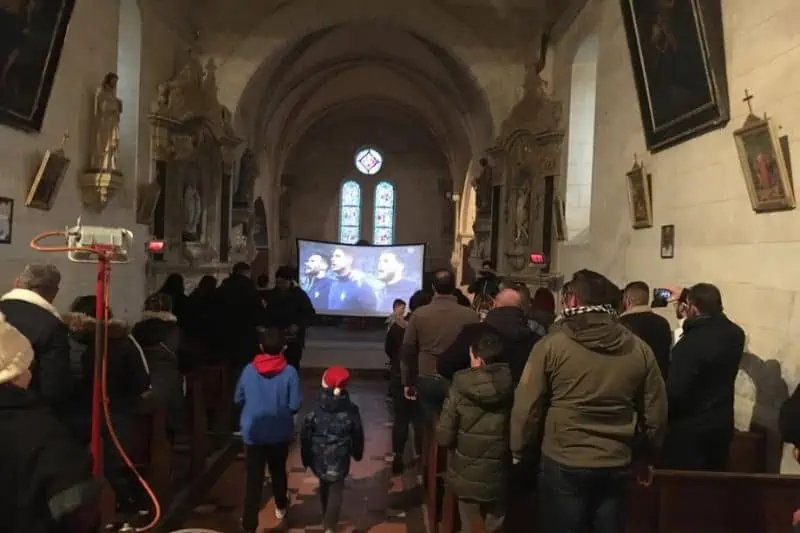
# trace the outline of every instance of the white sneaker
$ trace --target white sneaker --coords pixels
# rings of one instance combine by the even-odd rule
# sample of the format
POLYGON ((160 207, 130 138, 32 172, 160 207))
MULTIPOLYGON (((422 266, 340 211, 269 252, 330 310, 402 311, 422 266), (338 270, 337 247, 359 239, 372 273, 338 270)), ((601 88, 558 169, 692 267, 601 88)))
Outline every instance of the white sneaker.
POLYGON ((287 510, 285 509, 280 509, 276 508, 275 511, 275 517, 279 520, 283 520, 287 514, 287 510))

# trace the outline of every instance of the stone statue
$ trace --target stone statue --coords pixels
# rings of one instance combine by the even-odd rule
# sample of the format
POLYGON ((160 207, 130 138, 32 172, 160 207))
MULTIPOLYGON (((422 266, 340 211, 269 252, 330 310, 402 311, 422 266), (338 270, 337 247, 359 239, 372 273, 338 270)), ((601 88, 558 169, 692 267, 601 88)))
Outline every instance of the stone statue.
POLYGON ((238 181, 233 200, 233 205, 240 205, 249 206, 252 200, 255 181, 258 175, 258 170, 253 153, 248 149, 242 154, 239 170, 238 181))
POLYGON ((515 242, 520 243, 528 242, 528 217, 530 194, 530 186, 526 179, 521 185, 517 191, 517 195, 515 201, 515 242))
POLYGON ((480 158, 480 164, 482 169, 480 174, 474 179, 473 186, 475 190, 476 206, 476 214, 479 216, 485 214, 490 214, 491 210, 492 182, 492 168, 490 167, 486 158, 480 158))
POLYGON ((150 112, 155 115, 163 116, 168 114, 170 110, 169 107, 169 85, 166 83, 159 83, 157 87, 157 98, 151 105, 150 112))
POLYGON ((198 188, 194 183, 187 183, 184 189, 183 199, 184 215, 184 227, 183 229, 184 241, 195 241, 200 240, 199 231, 203 213, 202 197, 198 188))
POLYGON ((122 102, 117 96, 116 91, 118 76, 114 73, 109 73, 104 77, 102 85, 95 91, 93 113, 93 142, 91 142, 89 167, 94 170, 117 171, 117 160, 119 145, 119 136, 120 118, 122 111, 122 102))

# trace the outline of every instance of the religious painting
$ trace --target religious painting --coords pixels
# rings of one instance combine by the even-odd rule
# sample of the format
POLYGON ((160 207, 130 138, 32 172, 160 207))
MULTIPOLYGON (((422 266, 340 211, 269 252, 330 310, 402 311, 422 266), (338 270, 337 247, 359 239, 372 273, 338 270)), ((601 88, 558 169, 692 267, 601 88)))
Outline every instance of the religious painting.
POLYGON ((752 209, 756 212, 765 212, 792 209, 796 206, 793 185, 783 149, 771 121, 767 118, 760 118, 751 114, 742 127, 734 132, 740 162, 751 202, 752 209))
POLYGON ((24 206, 44 210, 51 210, 56 194, 70 165, 70 160, 65 155, 62 149, 56 150, 47 150, 38 168, 27 194, 24 206))
POLYGON ((556 194, 554 201, 554 223, 555 237, 557 241, 567 241, 567 233, 565 209, 565 202, 556 194))
POLYGON ((13 221, 14 199, 3 197, 0 200, 0 244, 10 244, 12 241, 12 225, 13 221))
POLYGON ((730 118, 721 9, 721 0, 620 0, 647 147, 652 152, 660 151, 726 125, 730 118))
POLYGON ((652 227, 653 223, 652 199, 651 176, 645 172, 644 167, 641 163, 634 163, 633 168, 626 175, 626 180, 628 191, 628 199, 631 222, 633 229, 639 229, 652 227))
POLYGON ((661 225, 660 246, 660 255, 662 259, 669 259, 674 258, 674 248, 675 230, 674 225, 661 225))
POLYGON ((264 203, 261 197, 258 197, 254 203, 254 225, 252 238, 256 250, 267 250, 269 247, 269 242, 266 211, 264 203))
POLYGON ((67 29, 76 0, 0 0, 0 26, 3 30, 0 39, 0 123, 14 128, 32 132, 40 131, 49 100, 67 29))

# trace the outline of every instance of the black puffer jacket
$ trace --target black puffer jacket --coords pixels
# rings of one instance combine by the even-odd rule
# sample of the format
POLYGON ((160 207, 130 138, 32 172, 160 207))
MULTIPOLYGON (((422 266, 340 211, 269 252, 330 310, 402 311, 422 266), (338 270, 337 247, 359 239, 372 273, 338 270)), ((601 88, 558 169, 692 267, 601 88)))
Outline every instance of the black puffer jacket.
MULTIPOLYGON (((109 321, 108 330, 107 388, 110 410, 115 414, 127 414, 133 412, 141 396, 150 386, 149 376, 141 354, 129 335, 129 329, 124 322, 113 319, 109 321)), ((94 342, 97 323, 93 317, 80 313, 68 313, 63 318, 70 331, 69 341, 71 349, 70 360, 77 383, 70 407, 73 430, 77 430, 79 435, 86 430, 81 423, 90 420, 94 363, 94 342)))
POLYGON ((132 334, 143 350, 149 367, 153 399, 161 405, 165 406, 168 426, 171 431, 183 431, 185 419, 183 396, 183 376, 181 370, 181 364, 178 356, 180 348, 180 331, 177 317, 171 313, 161 312, 143 312, 143 319, 134 326, 132 334))
POLYGON ((508 485, 510 465, 509 440, 509 418, 514 392, 511 375, 508 365, 503 362, 462 370, 455 373, 451 389, 440 416, 437 432, 438 444, 454 450, 448 465, 448 483, 458 498, 486 502, 505 499, 508 485))
POLYGON ((516 307, 498 307, 489 311, 483 322, 493 327, 501 336, 504 346, 503 360, 509 365, 514 386, 520 381, 524 368, 534 344, 545 335, 544 329, 532 329, 532 326, 542 328, 538 324, 534 324, 526 317, 523 309, 516 307))

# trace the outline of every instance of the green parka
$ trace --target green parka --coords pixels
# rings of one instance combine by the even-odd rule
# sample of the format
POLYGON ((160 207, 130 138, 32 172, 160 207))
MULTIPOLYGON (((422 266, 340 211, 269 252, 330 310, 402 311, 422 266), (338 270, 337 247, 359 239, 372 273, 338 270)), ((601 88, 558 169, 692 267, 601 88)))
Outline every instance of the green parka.
POLYGON ((462 370, 455 373, 450 391, 441 413, 437 430, 437 438, 440 445, 450 449, 447 478, 449 486, 459 498, 483 502, 502 500, 506 497, 510 464, 509 439, 509 420, 514 391, 510 369, 506 363, 495 363, 478 367, 462 370))

